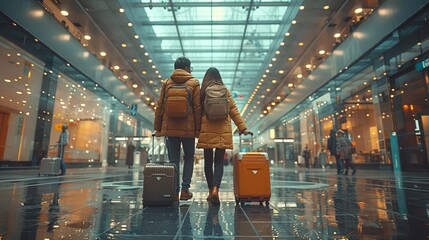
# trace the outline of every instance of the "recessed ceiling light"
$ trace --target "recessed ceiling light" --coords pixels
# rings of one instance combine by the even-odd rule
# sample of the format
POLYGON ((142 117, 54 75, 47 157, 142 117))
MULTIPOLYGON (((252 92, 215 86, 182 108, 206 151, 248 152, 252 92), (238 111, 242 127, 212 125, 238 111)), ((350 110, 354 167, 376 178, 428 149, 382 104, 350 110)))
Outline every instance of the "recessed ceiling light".
POLYGON ((363 11, 363 9, 361 8, 357 8, 357 10, 356 8, 354 12, 357 14, 364 12, 363 11))
POLYGON ((311 69, 312 65, 310 64, 306 64, 306 68, 309 69, 311 69))
POLYGON ((150 55, 146 52, 143 54, 146 56, 150 55))
POLYGON ((138 85, 137 84, 133 84, 132 86, 134 89, 138 87, 138 85))
POLYGON ((143 96, 144 94, 143 90, 142 92, 141 90, 140 95, 143 96))
POLYGON ((125 11, 123 8, 119 8, 119 12, 122 13, 126 12, 125 11))
POLYGON ((115 70, 119 70, 120 68, 120 67, 116 65, 113 67, 115 70))
POLYGON ((132 62, 136 63, 137 61, 138 63, 138 59, 134 59, 136 58, 132 59, 132 62))
POLYGON ((303 42, 299 42, 298 45, 300 46, 304 46, 304 43, 303 42))
POLYGON ((335 33, 334 36, 335 38, 339 38, 341 35, 341 33, 335 33))
POLYGON ((326 53, 325 50, 320 50, 319 53, 320 54, 322 55, 326 53))
POLYGON ((124 48, 125 48, 128 46, 124 43, 120 45, 124 48))
POLYGON ((297 77, 298 78, 302 78, 304 76, 302 74, 298 74, 297 77))
POLYGON ((273 62, 277 60, 276 58, 272 58, 272 60, 273 62))
POLYGON ((290 36, 290 34, 291 33, 287 32, 286 31, 285 36, 290 36))
POLYGON ((89 35, 84 35, 84 39, 87 40, 91 40, 91 36, 89 35))
POLYGON ((300 10, 304 10, 305 7, 304 6, 300 6, 299 8, 300 10))
POLYGON ((278 73, 280 74, 284 74, 284 70, 279 70, 278 73))
POLYGON ((288 87, 291 88, 295 85, 292 83, 288 83, 288 87))
POLYGON ((142 73, 143 75, 147 74, 147 72, 143 70, 142 73))
POLYGON ((288 61, 293 61, 293 59, 294 58, 290 57, 289 56, 288 61))
POLYGON ((63 10, 60 12, 62 14, 60 15, 67 16, 69 15, 68 11, 63 10))
POLYGON ((277 83, 277 80, 272 80, 273 85, 274 84, 277 83))
POLYGON ((290 23, 295 24, 298 22, 295 20, 294 20, 290 23))
POLYGON ((144 44, 143 46, 141 43, 140 48, 144 48, 144 44))
POLYGON ((279 53, 280 55, 280 51, 279 51, 274 52, 278 55, 279 53))
POLYGON ((284 46, 285 44, 286 43, 282 42, 281 41, 280 46, 284 46))
POLYGON ((107 55, 106 52, 102 51, 101 53, 100 51, 100 56, 104 56, 103 57, 107 55))
POLYGON ((129 27, 132 27, 133 25, 130 21, 128 24, 129 27))
POLYGON ((330 8, 329 5, 325 5, 323 8, 324 10, 328 10, 330 8))
POLYGON ((123 77, 123 79, 127 80, 128 78, 128 76, 126 75, 121 76, 123 77))

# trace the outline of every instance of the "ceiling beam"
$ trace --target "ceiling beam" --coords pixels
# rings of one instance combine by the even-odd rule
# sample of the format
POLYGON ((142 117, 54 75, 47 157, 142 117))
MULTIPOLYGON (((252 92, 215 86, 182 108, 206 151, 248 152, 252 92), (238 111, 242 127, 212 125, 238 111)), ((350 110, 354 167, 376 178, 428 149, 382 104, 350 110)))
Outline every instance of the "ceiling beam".
POLYGON ((244 20, 238 20, 232 21, 234 20, 216 21, 183 21, 176 21, 172 20, 174 21, 141 21, 139 24, 142 26, 166 26, 183 25, 181 26, 190 25, 194 26, 203 25, 230 25, 228 26, 235 25, 278 25, 282 24, 282 20, 248 20, 250 21, 244 20))
MULTIPOLYGON (((185 52, 190 53, 190 52, 195 53, 208 53, 212 52, 219 53, 232 53, 241 52, 245 53, 247 52, 251 53, 258 52, 267 52, 270 50, 266 48, 254 49, 245 49, 247 48, 239 49, 213 49, 213 50, 208 48, 204 49, 186 48, 185 52)), ((170 53, 168 54, 175 53, 182 53, 182 49, 174 48, 167 48, 159 49, 159 48, 152 51, 155 53, 170 53)))
MULTIPOLYGON (((242 36, 243 35, 233 35, 215 36, 211 36, 207 35, 205 36, 181 36, 182 41, 183 40, 241 40, 242 36)), ((177 36, 153 36, 147 37, 146 35, 145 39, 150 40, 177 40, 177 36)), ((260 36, 247 36, 246 39, 259 40, 264 40, 269 39, 267 40, 272 40, 274 36, 272 35, 264 35, 260 36)))
MULTIPOLYGON (((180 2, 174 3, 174 6, 178 8, 185 7, 240 7, 244 8, 248 7, 248 3, 244 2, 237 2, 232 1, 228 2, 180 2)), ((290 6, 291 2, 266 1, 268 2, 260 2, 254 3, 254 7, 256 8, 261 7, 275 7, 290 6)), ((161 7, 166 9, 170 7, 168 3, 135 3, 134 7, 142 7, 151 9, 153 8, 157 8, 161 7)))

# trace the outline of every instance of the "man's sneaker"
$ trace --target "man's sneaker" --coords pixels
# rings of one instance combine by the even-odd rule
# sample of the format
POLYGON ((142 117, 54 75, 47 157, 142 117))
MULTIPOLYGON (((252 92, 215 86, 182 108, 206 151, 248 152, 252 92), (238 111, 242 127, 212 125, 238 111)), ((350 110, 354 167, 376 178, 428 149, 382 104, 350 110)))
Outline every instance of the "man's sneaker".
POLYGON ((181 190, 180 200, 188 200, 192 198, 193 196, 193 194, 188 190, 183 190, 182 192, 181 190))

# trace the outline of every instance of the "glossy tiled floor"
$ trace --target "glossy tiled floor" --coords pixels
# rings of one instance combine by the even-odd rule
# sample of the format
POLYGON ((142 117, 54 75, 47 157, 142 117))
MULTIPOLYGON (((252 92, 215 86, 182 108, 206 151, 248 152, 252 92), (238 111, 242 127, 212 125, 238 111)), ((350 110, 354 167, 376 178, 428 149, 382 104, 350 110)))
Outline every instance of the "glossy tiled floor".
POLYGON ((221 207, 213 207, 205 201, 207 192, 201 164, 196 164, 192 187, 194 198, 190 201, 181 201, 178 205, 171 207, 142 207, 142 171, 122 168, 94 169, 69 169, 68 175, 61 177, 38 177, 35 170, 0 171, 0 239, 176 239, 425 239, 429 238, 429 175, 425 173, 405 173, 395 176, 393 172, 358 170, 356 176, 338 176, 334 170, 313 169, 309 171, 302 169, 285 169, 281 167, 271 168, 272 196, 269 207, 254 205, 236 206, 233 193, 232 178, 232 166, 226 166, 221 191, 221 207))

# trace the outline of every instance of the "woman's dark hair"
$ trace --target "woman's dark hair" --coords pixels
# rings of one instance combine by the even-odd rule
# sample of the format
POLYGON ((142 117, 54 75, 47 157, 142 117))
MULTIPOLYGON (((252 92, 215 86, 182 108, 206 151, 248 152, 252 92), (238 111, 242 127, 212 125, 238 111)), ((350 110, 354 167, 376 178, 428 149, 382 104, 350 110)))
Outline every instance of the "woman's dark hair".
POLYGON ((174 66, 175 69, 181 69, 185 70, 186 67, 190 67, 191 65, 191 61, 186 57, 180 57, 176 59, 174 66))
POLYGON ((224 85, 222 78, 217 68, 213 67, 210 67, 206 72, 203 78, 203 81, 201 87, 201 92, 200 96, 201 102, 201 106, 203 109, 205 97, 205 91, 208 86, 215 83, 224 85))

